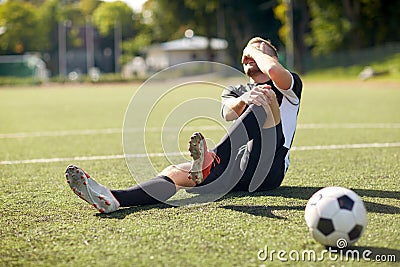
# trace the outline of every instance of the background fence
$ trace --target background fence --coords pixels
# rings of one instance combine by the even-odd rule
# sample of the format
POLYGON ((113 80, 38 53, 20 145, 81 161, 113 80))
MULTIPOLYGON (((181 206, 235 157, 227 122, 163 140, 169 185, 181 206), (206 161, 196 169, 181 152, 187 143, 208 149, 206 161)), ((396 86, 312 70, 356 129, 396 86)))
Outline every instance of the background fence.
POLYGON ((344 51, 321 56, 317 56, 305 55, 303 58, 303 63, 304 71, 306 72, 314 70, 330 68, 335 67, 347 67, 355 65, 364 66, 368 66, 371 62, 378 61, 383 61, 388 59, 400 53, 400 43, 389 43, 384 45, 361 50, 349 51, 344 51))

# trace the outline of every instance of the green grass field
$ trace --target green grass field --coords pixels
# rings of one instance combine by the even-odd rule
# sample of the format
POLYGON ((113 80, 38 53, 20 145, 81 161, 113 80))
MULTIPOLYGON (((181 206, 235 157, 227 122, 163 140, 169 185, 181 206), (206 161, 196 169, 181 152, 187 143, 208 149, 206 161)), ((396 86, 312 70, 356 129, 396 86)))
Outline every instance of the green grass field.
MULTIPOLYGON (((397 263, 360 262, 372 265, 397 265, 400 260, 400 117, 399 113, 400 85, 399 81, 335 81, 305 80, 298 128, 293 145, 295 149, 291 152, 291 165, 281 188, 270 192, 253 194, 239 193, 229 194, 218 201, 202 205, 172 207, 164 205, 124 208, 108 215, 101 214, 73 194, 65 181, 64 170, 71 162, 85 169, 100 182, 112 188, 124 188, 135 184, 123 158, 94 160, 96 156, 123 155, 121 130, 125 111, 139 84, 103 85, 75 85, 11 88, 0 88, 0 224, 0 266, 268 266, 272 265, 355 266, 361 265, 354 258, 338 260, 326 258, 322 261, 281 261, 277 258, 260 261, 258 253, 267 247, 269 251, 314 250, 319 253, 325 248, 310 237, 304 219, 304 209, 309 197, 320 188, 333 185, 351 188, 361 196, 367 208, 369 221, 368 227, 354 248, 361 253, 367 249, 389 261, 395 255, 397 263), (358 143, 364 148, 350 147, 358 143)), ((151 162, 157 171, 168 165, 164 157, 153 157, 151 162)), ((207 128, 203 133, 217 141, 224 131, 207 128)), ((144 164, 140 174, 148 180, 154 171, 144 164)), ((179 136, 180 148, 191 133, 184 130, 179 136)), ((147 148, 158 152, 159 143, 152 140, 147 148)), ((220 93, 212 90, 213 98, 220 93)))

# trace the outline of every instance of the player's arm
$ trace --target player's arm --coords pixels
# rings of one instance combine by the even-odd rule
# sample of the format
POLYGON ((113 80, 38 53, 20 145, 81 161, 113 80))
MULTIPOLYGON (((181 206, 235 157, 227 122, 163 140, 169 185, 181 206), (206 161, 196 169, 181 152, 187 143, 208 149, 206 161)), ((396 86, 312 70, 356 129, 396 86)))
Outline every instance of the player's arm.
POLYGON ((226 121, 232 121, 236 119, 242 114, 245 109, 247 104, 244 98, 245 97, 239 97, 235 98, 230 98, 225 100, 224 103, 222 111, 223 116, 226 121))
POLYGON ((282 66, 278 61, 278 59, 267 54, 267 46, 262 42, 259 49, 251 45, 246 46, 243 52, 243 57, 248 56, 254 59, 259 68, 262 72, 270 77, 270 78, 279 89, 286 90, 290 89, 292 85, 292 77, 289 71, 282 66))
POLYGON ((272 86, 266 85, 260 85, 255 87, 251 90, 236 98, 230 98, 224 101, 224 104, 222 112, 223 116, 226 121, 231 121, 236 119, 244 112, 245 108, 249 105, 254 104, 258 106, 267 106, 271 104, 273 100, 272 95, 268 93, 272 86))

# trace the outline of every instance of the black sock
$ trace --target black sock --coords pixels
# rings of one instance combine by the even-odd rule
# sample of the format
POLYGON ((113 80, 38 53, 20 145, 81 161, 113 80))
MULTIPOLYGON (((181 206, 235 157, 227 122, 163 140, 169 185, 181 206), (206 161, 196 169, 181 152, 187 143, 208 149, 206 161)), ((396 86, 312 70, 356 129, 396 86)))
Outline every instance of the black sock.
POLYGON ((161 203, 165 201, 171 197, 176 193, 176 187, 174 183, 170 178, 166 176, 160 175, 150 180, 130 188, 123 190, 111 190, 111 192, 114 196, 119 202, 121 207, 125 207, 141 205, 147 205, 161 203))

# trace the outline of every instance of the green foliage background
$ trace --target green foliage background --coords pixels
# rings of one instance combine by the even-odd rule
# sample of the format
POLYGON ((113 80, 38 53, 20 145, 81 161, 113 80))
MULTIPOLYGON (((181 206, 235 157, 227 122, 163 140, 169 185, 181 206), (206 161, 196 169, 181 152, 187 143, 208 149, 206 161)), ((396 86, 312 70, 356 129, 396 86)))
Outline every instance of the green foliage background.
MULTIPOLYGON (((247 40, 256 35, 268 38, 280 48, 284 48, 289 27, 287 15, 290 11, 288 1, 278 0, 265 1, 261 0, 247 1, 221 0, 148 0, 140 13, 135 13, 123 1, 103 2, 99 0, 10 0, 0 4, 0 26, 5 32, 0 35, 0 55, 19 54, 33 51, 54 56, 57 52, 57 32, 58 23, 67 23, 72 26, 69 41, 71 46, 80 47, 84 41, 79 29, 91 21, 102 36, 102 47, 113 47, 113 30, 117 21, 121 25, 124 55, 123 62, 143 53, 143 48, 153 43, 160 42, 183 37, 184 31, 189 28, 193 29, 195 34, 210 37, 220 37, 229 40, 230 65, 238 65, 241 51, 247 40)), ((396 12, 400 9, 400 1, 378 0, 292 0, 295 63, 297 71, 303 71, 302 62, 309 54, 321 55, 344 50, 352 51, 387 43, 400 41, 399 17, 396 12)), ((49 65, 54 74, 56 66, 49 65)))

